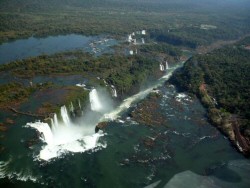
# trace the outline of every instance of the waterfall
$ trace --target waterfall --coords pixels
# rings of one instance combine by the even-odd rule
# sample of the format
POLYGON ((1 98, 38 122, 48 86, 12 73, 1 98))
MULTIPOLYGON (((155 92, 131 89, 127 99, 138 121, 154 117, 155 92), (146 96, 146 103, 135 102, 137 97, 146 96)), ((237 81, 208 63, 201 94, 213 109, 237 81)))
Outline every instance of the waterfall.
POLYGON ((144 38, 140 39, 142 40, 142 44, 145 44, 145 42, 144 38))
MULTIPOLYGON (((51 119, 52 128, 50 128, 49 124, 41 122, 27 123, 27 127, 31 127, 37 130, 40 134, 42 140, 47 144, 41 148, 40 153, 38 157, 43 160, 49 160, 53 158, 58 157, 64 153, 73 152, 84 152, 91 149, 98 147, 105 148, 107 144, 98 142, 98 138, 105 135, 100 131, 95 134, 95 128, 96 122, 100 122, 105 121, 119 117, 120 113, 127 109, 134 103, 144 98, 155 88, 161 85, 171 76, 173 71, 184 63, 180 63, 182 64, 170 68, 168 72, 154 84, 150 87, 128 98, 123 102, 114 110, 110 111, 102 116, 96 116, 96 113, 90 111, 88 115, 91 119, 91 124, 87 121, 80 121, 76 124, 71 123, 71 121, 67 111, 66 106, 62 106, 60 111, 62 119, 63 120, 59 121, 57 116, 55 113, 52 121, 51 119)), ((104 110, 105 102, 102 107, 102 105, 98 96, 96 89, 92 89, 89 95, 91 105, 91 109, 95 111, 104 110)))
MULTIPOLYGON (((60 110, 60 120, 55 113, 51 121, 51 126, 47 123, 38 122, 32 123, 27 123, 27 127, 31 127, 35 129, 40 133, 41 137, 40 138, 47 144, 41 148, 38 158, 44 160, 49 160, 53 158, 58 157, 64 153, 73 152, 84 152, 92 149, 96 147, 104 148, 107 145, 98 142, 99 138, 104 135, 101 131, 95 134, 95 126, 98 121, 100 117, 92 111, 96 111, 105 110, 100 102, 96 89, 92 89, 90 93, 90 97, 91 109, 93 110, 88 113, 88 117, 92 120, 90 122, 88 118, 82 118, 81 121, 75 121, 78 122, 73 124, 68 113, 66 106, 62 106, 60 110)), ((74 109, 73 103, 70 106, 70 110, 74 109)), ((79 107, 80 105, 80 99, 79 101, 79 107)))
POLYGON ((58 120, 56 112, 53 117, 53 122, 52 127, 55 131, 57 129, 59 125, 58 120))
POLYGON ((131 35, 128 35, 128 42, 131 42, 133 40, 131 35))
POLYGON ((96 89, 92 89, 89 94, 90 102, 91 106, 91 110, 93 111, 100 112, 102 111, 102 106, 100 100, 98 96, 97 90, 96 89))
POLYGON ((26 127, 31 127, 37 130, 40 134, 40 139, 46 143, 46 145, 42 147, 39 155, 39 159, 45 160, 49 160, 53 158, 58 157, 63 154, 69 152, 84 152, 92 149, 98 146, 101 147, 106 147, 105 144, 98 143, 99 138, 105 135, 101 132, 99 133, 95 133, 95 124, 91 125, 86 124, 82 121, 79 125, 72 124, 67 112, 66 106, 62 106, 60 111, 62 119, 61 122, 58 118, 56 114, 51 119, 51 127, 46 123, 40 122, 40 121, 32 123, 27 123, 26 127))
MULTIPOLYGON (((128 108, 135 102, 141 100, 147 96, 153 89, 160 86, 166 81, 169 79, 173 72, 175 70, 179 67, 183 65, 184 62, 181 63, 169 69, 169 71, 154 84, 150 87, 130 97, 126 99, 114 110, 108 113, 104 114, 102 118, 101 117, 100 122, 109 120, 113 120, 119 117, 119 114, 128 108)), ((161 64, 163 68, 165 67, 161 64)))
POLYGON ((80 100, 78 100, 78 104, 80 109, 81 109, 81 104, 80 100))
POLYGON ((166 63, 166 70, 170 68, 169 67, 167 60, 166 63))
POLYGON ((41 134, 42 138, 41 139, 49 145, 53 144, 53 134, 48 124, 46 123, 40 122, 36 122, 34 123, 27 123, 27 126, 37 129, 40 133, 43 133, 41 134))
POLYGON ((117 93, 116 89, 112 88, 112 95, 113 97, 117 97, 117 93))
POLYGON ((69 118, 66 106, 65 105, 61 107, 61 114, 64 125, 69 126, 71 125, 70 118, 69 118))
POLYGON ((74 112, 74 107, 72 101, 70 104, 70 112, 74 112))
POLYGON ((164 67, 162 63, 160 63, 160 71, 164 71, 164 67))
POLYGON ((51 127, 54 133, 55 129, 55 126, 54 121, 51 117, 50 121, 51 119, 51 127))
POLYGON ((51 120, 51 127, 53 132, 55 132, 59 125, 58 124, 58 119, 56 113, 55 113, 53 117, 54 118, 49 119, 51 120))
POLYGON ((113 97, 117 97, 117 92, 114 86, 115 85, 111 85, 112 95, 113 97))

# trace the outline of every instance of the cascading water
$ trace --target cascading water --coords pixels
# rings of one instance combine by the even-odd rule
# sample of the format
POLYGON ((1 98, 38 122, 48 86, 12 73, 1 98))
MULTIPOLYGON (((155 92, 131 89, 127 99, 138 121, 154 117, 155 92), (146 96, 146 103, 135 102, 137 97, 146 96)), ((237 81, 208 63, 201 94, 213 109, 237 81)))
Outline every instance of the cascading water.
POLYGON ((112 88, 112 95, 113 97, 117 97, 117 92, 115 88, 112 88))
POLYGON ((117 92, 114 86, 115 85, 111 85, 112 95, 113 97, 117 97, 117 92))
POLYGON ((53 134, 48 124, 46 123, 41 122, 37 122, 35 123, 27 123, 27 126, 33 127, 34 128, 38 130, 40 131, 38 132, 42 133, 41 136, 42 136, 42 140, 43 140, 49 145, 53 144, 54 140, 53 139, 53 134))
MULTIPOLYGON (((47 123, 39 122, 31 123, 27 123, 27 127, 31 127, 35 129, 41 133, 41 138, 46 144, 41 150, 39 155, 39 159, 48 160, 53 158, 58 157, 63 154, 69 152, 84 152, 91 149, 98 147, 106 147, 106 144, 102 144, 98 142, 99 138, 104 135, 101 131, 95 133, 96 122, 106 121, 115 119, 119 117, 120 113, 130 107, 132 103, 141 100, 147 96, 154 88, 159 86, 163 84, 172 74, 174 70, 181 66, 179 65, 170 69, 167 74, 166 74, 150 87, 142 91, 135 95, 128 98, 119 106, 114 110, 103 115, 98 117, 94 114, 88 114, 92 117, 99 118, 91 123, 87 123, 83 121, 76 125, 72 123, 68 115, 66 106, 61 106, 61 113, 62 121, 58 120, 57 115, 55 114, 52 121, 52 129, 47 123)), ((90 101, 92 110, 101 110, 103 107, 98 96, 96 89, 92 89, 90 93, 90 101)))
POLYGON ((169 67, 167 60, 166 63, 166 70, 170 68, 169 67))
POLYGON ((96 89, 92 89, 89 94, 90 102, 91 106, 91 110, 93 111, 100 112, 103 110, 102 105, 101 103, 96 89))
POLYGON ((164 71, 164 67, 162 63, 160 63, 160 71, 164 71))
POLYGON ((74 107, 72 101, 70 104, 70 112, 74 112, 74 107))
POLYGON ((58 122, 57 114, 55 113, 53 117, 53 119, 51 119, 52 125, 52 130, 55 132, 59 125, 58 122))
POLYGON ((72 124, 68 115, 68 114, 66 106, 62 106, 61 109, 61 115, 64 125, 68 126, 72 126, 70 125, 72 124))
POLYGON ((41 150, 39 155, 39 159, 45 160, 49 160, 53 158, 58 157, 63 154, 69 152, 67 151, 74 152, 84 152, 88 150, 92 149, 98 146, 101 147, 105 147, 105 145, 98 143, 99 137, 103 136, 102 132, 98 133, 95 133, 95 124, 91 125, 85 124, 76 124, 78 125, 73 124, 68 114, 66 106, 62 106, 60 113, 61 119, 60 121, 55 113, 51 121, 51 128, 48 123, 39 122, 31 123, 27 123, 27 127, 31 127, 35 129, 41 133, 41 138, 46 144, 41 150))
POLYGON ((80 100, 78 100, 78 104, 80 109, 81 109, 81 104, 80 100))
POLYGON ((137 101, 141 100, 147 96, 154 88, 161 86, 164 82, 168 80, 174 71, 175 70, 179 67, 183 65, 184 62, 181 63, 174 67, 170 68, 169 69, 168 73, 166 74, 162 77, 154 84, 150 87, 124 100, 116 109, 109 113, 104 114, 100 121, 114 120, 118 118, 120 113, 130 107, 132 103, 136 102, 137 101))

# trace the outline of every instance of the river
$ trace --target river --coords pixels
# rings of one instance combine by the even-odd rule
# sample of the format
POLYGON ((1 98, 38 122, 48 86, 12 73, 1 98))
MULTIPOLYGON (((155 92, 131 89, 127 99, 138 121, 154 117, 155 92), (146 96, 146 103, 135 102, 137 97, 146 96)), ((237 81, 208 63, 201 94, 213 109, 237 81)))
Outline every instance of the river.
POLYGON ((27 39, 22 39, 11 42, 0 44, 0 64, 4 64, 13 61, 20 60, 26 58, 33 57, 45 54, 51 55, 50 54, 72 50, 81 50, 92 53, 98 55, 108 52, 112 52, 110 46, 117 44, 116 40, 108 38, 104 36, 87 36, 75 34, 71 34, 67 35, 51 36, 43 38, 39 38, 31 37, 27 39))
MULTIPOLYGON (((150 87, 127 99, 110 112, 98 117, 99 121, 108 121, 108 125, 103 133, 99 133, 98 139, 94 140, 95 144, 91 143, 91 147, 86 150, 90 136, 95 135, 94 131, 95 125, 88 127, 89 132, 79 137, 78 133, 85 125, 81 123, 77 125, 72 124, 63 130, 71 130, 65 133, 63 142, 51 144, 53 138, 49 138, 50 142, 44 137, 38 124, 33 118, 17 116, 13 118, 16 123, 8 128, 8 132, 1 132, 1 145, 7 149, 0 156, 0 186, 27 187, 142 187, 203 187, 207 188, 214 187, 248 187, 250 183, 249 177, 250 169, 250 161, 246 159, 232 147, 228 139, 209 123, 206 116, 206 112, 197 98, 191 97, 184 93, 178 93, 172 85, 162 85, 169 77, 175 68, 171 68, 163 77, 150 87), (130 113, 138 108, 138 102, 147 100, 146 96, 155 90, 157 86, 161 95, 156 102, 158 106, 155 111, 163 116, 166 123, 159 126, 148 126, 138 123, 130 117, 130 113), (75 139, 66 142, 67 136, 75 139), (34 122, 30 124, 36 126, 27 126, 27 122, 34 122), (40 154, 46 150, 46 156, 40 154), (40 134, 41 140, 37 139, 40 134)), ((0 113, 0 119, 9 114, 0 113)), ((57 131, 52 133, 56 140, 57 131)))

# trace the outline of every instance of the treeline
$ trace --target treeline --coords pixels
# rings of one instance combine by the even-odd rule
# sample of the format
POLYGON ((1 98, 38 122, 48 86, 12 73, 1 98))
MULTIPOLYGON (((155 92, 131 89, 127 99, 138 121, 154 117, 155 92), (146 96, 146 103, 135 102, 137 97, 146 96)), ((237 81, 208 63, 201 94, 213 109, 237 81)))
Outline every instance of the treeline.
MULTIPOLYGON (((231 114, 236 114, 241 121, 241 129, 244 135, 248 136, 250 139, 250 99, 249 95, 250 91, 250 51, 240 46, 231 46, 216 50, 208 54, 195 56, 185 63, 184 67, 178 70, 171 79, 170 82, 174 83, 179 89, 188 91, 202 97, 205 90, 211 98, 210 104, 214 98, 215 107, 222 112, 227 112, 231 114)), ((203 100, 209 100, 204 98, 203 98, 203 100)))
POLYGON ((36 57, 10 63, 6 64, 0 66, 0 72, 7 71, 15 76, 22 78, 27 78, 31 79, 35 76, 42 75, 67 74, 82 74, 86 77, 94 78, 97 77, 101 77, 106 79, 111 83, 115 85, 120 93, 125 93, 131 90, 132 87, 136 85, 137 86, 149 78, 148 74, 153 76, 157 74, 159 68, 159 64, 152 56, 151 58, 145 57, 139 55, 135 56, 129 56, 109 54, 103 55, 98 57, 94 57, 89 54, 79 51, 74 52, 68 52, 55 54, 50 56, 44 55, 36 57))
POLYGON ((31 88, 27 88, 22 85, 23 84, 15 83, 8 83, 10 84, 0 85, 0 108, 6 107, 3 105, 8 105, 21 102, 27 98, 33 91, 33 89, 31 88))
POLYGON ((38 85, 33 85, 32 87, 28 87, 21 83, 15 82, 11 82, 9 83, 0 85, 0 108, 4 108, 18 105, 23 102, 27 100, 31 94, 38 90, 47 88, 52 86, 54 84, 49 83, 45 83, 41 85, 37 84, 38 85))
POLYGON ((191 48, 196 48, 199 44, 199 42, 192 39, 193 38, 188 38, 184 36, 179 36, 174 33, 170 32, 168 31, 170 30, 153 30, 155 31, 151 31, 150 36, 153 39, 159 42, 163 42, 171 45, 178 46, 185 46, 191 48))
POLYGON ((250 29, 248 5, 238 8, 231 7, 230 11, 220 10, 213 8, 207 8, 207 4, 204 3, 180 1, 149 1, 145 0, 141 1, 111 0, 75 0, 71 1, 67 0, 46 0, 42 1, 36 0, 25 0, 21 1, 15 0, 4 1, 0 1, 0 43, 20 38, 26 38, 32 36, 38 37, 52 35, 76 33, 87 35, 110 34, 117 37, 122 37, 131 32, 143 29, 150 30, 153 38, 159 41, 180 46, 186 46, 195 49, 198 45, 211 43, 215 40, 225 40, 235 38, 250 32, 250 29), (217 29, 202 30, 198 27, 202 24, 210 24, 216 26, 217 29))
POLYGON ((70 10, 74 7, 84 8, 88 9, 95 8, 101 9, 99 8, 119 9, 121 10, 125 8, 131 10, 150 11, 148 10, 155 11, 184 11, 182 10, 188 11, 192 10, 193 11, 209 11, 207 10, 214 11, 223 11, 227 10, 227 11, 236 9, 245 10, 247 6, 250 6, 250 3, 243 0, 238 0, 237 3, 232 1, 230 2, 222 2, 214 0, 201 0, 203 1, 189 0, 188 2, 185 0, 156 0, 152 1, 148 0, 136 0, 138 1, 130 0, 42 0, 44 1, 36 0, 21 0, 23 1, 15 0, 2 0, 0 10, 4 11, 5 9, 12 10, 18 10, 23 12, 28 11, 33 11, 50 10, 61 9, 70 10))
POLYGON ((174 57, 180 57, 182 53, 180 49, 171 45, 164 43, 156 43, 158 44, 153 43, 151 44, 149 44, 140 46, 140 52, 145 53, 149 53, 151 54, 155 53, 159 53, 157 54, 162 53, 167 54, 174 57))
POLYGON ((223 23, 224 24, 217 25, 219 24, 213 21, 209 23, 214 23, 213 28, 203 29, 201 27, 201 23, 200 25, 198 24, 190 26, 186 25, 179 26, 179 28, 174 28, 170 27, 165 29, 154 29, 149 31, 150 35, 150 38, 156 41, 165 43, 176 46, 182 46, 194 49, 202 45, 209 45, 209 44, 218 40, 226 40, 235 39, 239 38, 240 35, 243 35, 250 32, 249 27, 250 29, 250 25, 246 20, 242 20, 239 22, 236 21, 231 23, 228 23, 222 19, 223 23), (244 23, 244 26, 242 26, 242 23, 244 23))

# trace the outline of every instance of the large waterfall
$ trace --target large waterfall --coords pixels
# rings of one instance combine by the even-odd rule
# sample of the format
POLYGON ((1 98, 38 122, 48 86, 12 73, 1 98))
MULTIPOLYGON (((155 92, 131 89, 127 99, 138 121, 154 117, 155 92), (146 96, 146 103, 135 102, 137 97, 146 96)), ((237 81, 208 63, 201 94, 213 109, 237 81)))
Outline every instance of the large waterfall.
MULTIPOLYGON (((112 108, 108 107, 107 99, 103 98, 100 99, 96 89, 92 89, 90 93, 90 102, 92 111, 91 111, 85 115, 86 117, 82 118, 77 124, 74 120, 74 123, 73 123, 68 113, 66 106, 62 106, 59 115, 54 114, 53 118, 51 118, 51 126, 47 123, 39 122, 27 123, 27 127, 31 127, 35 129, 40 132, 41 138, 45 144, 42 148, 39 155, 39 159, 48 160, 53 158, 58 157, 65 153, 70 152, 84 152, 91 149, 98 147, 106 147, 106 144, 102 144, 98 141, 100 137, 104 135, 101 131, 95 134, 95 127, 98 122, 112 120, 118 118, 121 113, 128 108, 134 103, 146 97, 154 88, 162 85, 172 74, 174 70, 182 65, 182 63, 174 67, 169 69, 168 73, 167 73, 154 84, 150 87, 124 100, 116 109, 112 110, 112 108), (95 111, 100 112, 98 116, 95 111), (89 118, 91 121, 84 120, 89 118)), ((74 108, 73 103, 70 108, 74 108)), ((77 105, 81 106, 80 104, 77 105)))
POLYGON ((162 77, 154 84, 150 87, 128 98, 123 101, 116 109, 109 113, 104 114, 100 121, 114 120, 115 119, 119 117, 120 113, 128 108, 134 103, 140 100, 141 100, 147 96, 153 89, 162 85, 165 81, 169 79, 173 72, 175 70, 183 64, 185 62, 183 62, 174 67, 170 68, 169 69, 168 73, 167 73, 162 77))
POLYGON ((101 103, 96 89, 92 89, 89 94, 90 102, 91 106, 91 110, 93 111, 100 112, 103 110, 102 104, 101 103))
POLYGON ((29 123, 26 125, 30 125, 28 126, 38 129, 41 134, 43 140, 49 145, 50 145, 54 143, 53 134, 48 124, 46 123, 41 122, 37 122, 35 123, 29 123))
MULTIPOLYGON (((60 112, 60 118, 58 118, 57 114, 54 114, 53 118, 51 118, 51 126, 47 123, 40 122, 40 121, 32 123, 27 123, 27 127, 31 127, 35 129, 40 132, 41 138, 46 144, 41 150, 39 155, 39 159, 48 160, 59 156, 69 151, 72 152, 84 152, 88 150, 92 149, 98 146, 105 147, 105 145, 98 143, 98 139, 104 134, 100 133, 95 133, 95 124, 91 125, 83 123, 81 124, 73 124, 71 119, 68 113, 66 106, 62 106, 60 112)), ((69 107, 72 108, 73 104, 69 107)))

